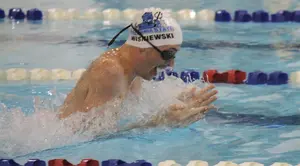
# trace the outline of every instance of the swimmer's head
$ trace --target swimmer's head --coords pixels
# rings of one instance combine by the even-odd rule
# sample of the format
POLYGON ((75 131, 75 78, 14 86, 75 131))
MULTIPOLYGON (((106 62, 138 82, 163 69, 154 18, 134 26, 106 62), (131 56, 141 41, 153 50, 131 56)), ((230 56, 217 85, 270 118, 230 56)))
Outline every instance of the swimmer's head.
MULTIPOLYGON (((172 18, 170 14, 161 10, 149 10, 136 15, 134 21, 130 25, 123 29, 120 33, 129 27, 129 35, 127 40, 125 44, 127 47, 131 47, 134 53, 132 53, 136 62, 136 74, 147 80, 151 80, 157 73, 157 68, 164 68, 168 66, 174 67, 174 62, 175 56, 180 47, 182 43, 182 31, 179 24, 172 18)), ((110 45, 118 35, 108 44, 110 45)))
POLYGON ((135 19, 134 19, 130 28, 128 38, 126 44, 136 47, 141 48, 153 48, 153 46, 160 47, 158 46, 173 45, 182 45, 182 31, 179 25, 176 20, 171 17, 170 13, 166 12, 162 10, 150 10, 136 14, 135 19))
POLYGON ((137 67, 136 74, 147 80, 151 80, 157 73, 157 68, 164 68, 169 66, 174 67, 174 58, 182 43, 182 31, 179 25, 176 20, 172 18, 170 14, 161 10, 153 10, 151 11, 146 11, 142 13, 136 15, 132 25, 134 25, 130 27, 128 38, 125 45, 127 45, 138 48, 140 52, 139 62, 136 67, 137 67))

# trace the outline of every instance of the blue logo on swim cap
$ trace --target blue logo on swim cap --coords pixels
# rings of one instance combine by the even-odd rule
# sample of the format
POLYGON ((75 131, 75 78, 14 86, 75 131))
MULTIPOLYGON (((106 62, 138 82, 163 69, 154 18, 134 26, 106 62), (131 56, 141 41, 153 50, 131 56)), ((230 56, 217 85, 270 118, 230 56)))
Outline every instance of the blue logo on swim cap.
MULTIPOLYGON (((142 30, 156 27, 160 27, 161 26, 160 24, 160 20, 159 22, 158 18, 154 20, 152 12, 145 12, 142 17, 143 22, 140 24, 138 24, 138 25, 139 30, 143 31, 142 30)), ((159 14, 158 15, 159 19, 163 18, 162 17, 162 13, 160 17, 159 14)))
MULTIPOLYGON (((171 26, 167 26, 164 20, 163 19, 163 13, 161 12, 156 12, 153 16, 153 13, 151 12, 145 12, 142 16, 142 22, 143 23, 137 24, 135 26, 140 32, 144 34, 147 33, 157 33, 174 31, 174 28, 171 26)), ((138 35, 134 32, 136 31, 132 31, 133 34, 138 35)))

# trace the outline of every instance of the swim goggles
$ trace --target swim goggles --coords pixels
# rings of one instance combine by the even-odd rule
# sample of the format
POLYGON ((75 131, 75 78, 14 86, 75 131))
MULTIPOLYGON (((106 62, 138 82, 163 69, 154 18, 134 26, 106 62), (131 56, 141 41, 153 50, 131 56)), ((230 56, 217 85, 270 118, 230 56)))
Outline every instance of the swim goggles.
POLYGON ((167 49, 169 50, 164 50, 162 51, 148 40, 145 36, 143 36, 141 32, 135 28, 131 23, 130 25, 129 25, 121 30, 118 34, 116 34, 108 44, 108 47, 113 44, 113 43, 118 36, 124 31, 130 27, 132 27, 132 28, 139 36, 143 38, 143 40, 150 44, 155 50, 159 52, 162 59, 166 61, 170 60, 175 58, 175 54, 177 53, 177 49, 173 48, 167 49))

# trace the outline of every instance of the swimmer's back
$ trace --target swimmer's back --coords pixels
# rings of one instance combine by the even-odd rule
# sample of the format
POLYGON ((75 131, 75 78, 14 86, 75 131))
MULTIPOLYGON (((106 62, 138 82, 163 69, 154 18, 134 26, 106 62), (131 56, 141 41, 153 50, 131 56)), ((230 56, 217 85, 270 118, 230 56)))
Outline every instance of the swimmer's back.
POLYGON ((91 64, 86 71, 82 74, 81 78, 77 81, 76 85, 72 90, 67 96, 63 105, 60 110, 59 118, 65 118, 75 112, 88 112, 91 108, 99 106, 106 102, 120 93, 121 89, 124 85, 124 73, 123 69, 118 60, 117 56, 111 56, 104 54, 98 58, 94 61, 91 64))

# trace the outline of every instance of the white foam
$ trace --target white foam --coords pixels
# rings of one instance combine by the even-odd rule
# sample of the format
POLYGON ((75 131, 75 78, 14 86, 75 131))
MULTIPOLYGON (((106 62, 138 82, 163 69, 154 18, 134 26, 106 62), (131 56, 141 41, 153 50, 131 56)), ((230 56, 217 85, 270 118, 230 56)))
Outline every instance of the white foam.
POLYGON ((48 149, 74 144, 90 140, 100 135, 116 132, 120 127, 137 121, 144 122, 148 120, 150 116, 155 114, 161 111, 162 107, 165 107, 176 101, 175 98, 187 85, 183 83, 180 79, 168 78, 162 82, 157 82, 153 81, 144 83, 140 96, 129 95, 122 105, 121 111, 114 106, 117 104, 114 102, 109 103, 103 107, 97 108, 87 113, 76 113, 62 121, 57 118, 58 108, 63 102, 66 94, 59 94, 54 90, 47 92, 51 96, 43 100, 38 98, 34 98, 34 112, 30 115, 25 115, 20 108, 7 109, 5 105, 1 104, 0 107, 0 144, 1 148, 0 153, 0 157, 11 157, 48 149), (121 112, 120 117, 129 117, 126 119, 120 119, 126 123, 119 123, 114 115, 114 111, 119 111, 121 112), (110 108, 109 111, 102 112, 102 110, 106 108, 110 108))

